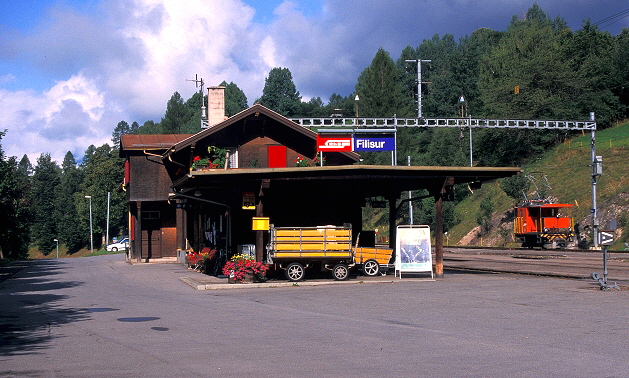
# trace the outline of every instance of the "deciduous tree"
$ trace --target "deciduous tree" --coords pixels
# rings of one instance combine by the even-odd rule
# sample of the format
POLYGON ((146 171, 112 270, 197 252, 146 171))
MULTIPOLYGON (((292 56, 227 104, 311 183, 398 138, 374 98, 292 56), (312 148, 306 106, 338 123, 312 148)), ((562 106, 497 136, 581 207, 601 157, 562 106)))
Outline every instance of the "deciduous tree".
MULTIPOLYGON (((89 201, 83 197, 87 195, 92 196, 93 230, 94 234, 101 237, 105 234, 106 228, 107 193, 111 192, 110 215, 110 234, 116 235, 126 229, 126 204, 124 194, 116 190, 123 177, 124 171, 124 159, 119 158, 116 150, 106 144, 97 148, 93 146, 88 147, 81 169, 83 178, 79 192, 76 196, 77 202, 77 208, 83 229, 89 229, 89 201)), ((100 238, 94 238, 95 245, 100 245, 100 238)), ((83 233, 89 237, 89 233, 83 233)))
POLYGON ((26 258, 28 251, 28 247, 30 243, 29 223, 30 217, 30 205, 28 201, 28 175, 21 172, 15 157, 6 157, 2 148, 1 141, 7 131, 0 131, 0 251, 0 258, 26 258))

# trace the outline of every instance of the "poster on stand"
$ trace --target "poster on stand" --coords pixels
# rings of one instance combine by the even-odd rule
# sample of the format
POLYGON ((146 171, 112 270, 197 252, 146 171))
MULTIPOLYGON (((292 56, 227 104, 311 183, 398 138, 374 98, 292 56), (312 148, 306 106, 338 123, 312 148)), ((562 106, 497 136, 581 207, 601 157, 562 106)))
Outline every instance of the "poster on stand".
POLYGON ((426 225, 401 225, 397 227, 396 238, 396 246, 395 275, 399 273, 401 279, 402 273, 414 273, 429 272, 433 278, 432 261, 430 227, 426 225))

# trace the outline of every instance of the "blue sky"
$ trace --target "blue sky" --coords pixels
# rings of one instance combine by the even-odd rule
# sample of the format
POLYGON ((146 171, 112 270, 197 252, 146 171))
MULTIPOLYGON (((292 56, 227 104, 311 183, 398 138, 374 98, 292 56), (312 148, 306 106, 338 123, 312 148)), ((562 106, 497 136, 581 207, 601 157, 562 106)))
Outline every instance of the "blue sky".
MULTIPOLYGON (((111 132, 120 120, 143 123, 148 120, 160 121, 169 99, 176 90, 187 100, 197 88, 187 80, 199 75, 210 86, 224 81, 236 83, 246 94, 250 104, 261 95, 265 77, 272 67, 289 67, 297 88, 305 99, 318 96, 325 100, 333 93, 349 96, 361 71, 369 65, 379 47, 383 47, 395 60, 406 45, 415 47, 435 35, 453 34, 458 39, 482 27, 503 31, 514 15, 522 17, 533 4, 533 0, 292 0, 30 0, 24 1, 0 0, 0 130, 9 130, 1 143, 6 155, 20 157, 27 153, 33 164, 41 153, 48 153, 59 162, 69 150, 79 159, 90 144, 98 146, 111 142, 111 132)), ((584 19, 596 22, 628 9, 629 2, 606 0, 537 0, 540 6, 550 17, 562 16, 573 30, 579 29, 584 19)), ((617 18, 601 26, 614 36, 629 25, 629 18, 617 18)))

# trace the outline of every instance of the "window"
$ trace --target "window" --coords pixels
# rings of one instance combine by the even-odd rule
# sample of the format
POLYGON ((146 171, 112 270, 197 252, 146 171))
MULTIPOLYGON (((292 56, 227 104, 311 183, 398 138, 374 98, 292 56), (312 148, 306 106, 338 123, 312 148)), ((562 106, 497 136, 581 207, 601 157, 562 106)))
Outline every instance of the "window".
POLYGON ((160 219, 160 212, 158 211, 142 211, 141 215, 142 217, 142 219, 160 219))
POLYGON ((229 151, 229 161, 228 168, 238 168, 238 149, 235 147, 227 147, 229 148, 225 148, 229 151))

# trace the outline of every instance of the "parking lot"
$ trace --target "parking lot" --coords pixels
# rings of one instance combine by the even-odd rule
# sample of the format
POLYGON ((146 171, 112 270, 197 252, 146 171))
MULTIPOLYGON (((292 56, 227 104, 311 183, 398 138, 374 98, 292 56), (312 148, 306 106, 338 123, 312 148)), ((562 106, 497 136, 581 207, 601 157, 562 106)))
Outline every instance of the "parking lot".
POLYGON ((0 285, 0 329, 0 376, 160 376, 329 377, 371 376, 625 376, 629 368, 629 353, 626 336, 629 325, 628 291, 601 291, 591 281, 585 280, 480 272, 446 271, 444 279, 385 279, 377 283, 362 283, 357 277, 341 284, 252 287, 244 290, 196 290, 180 278, 199 274, 177 264, 127 264, 121 254, 88 258, 32 261, 0 285))

